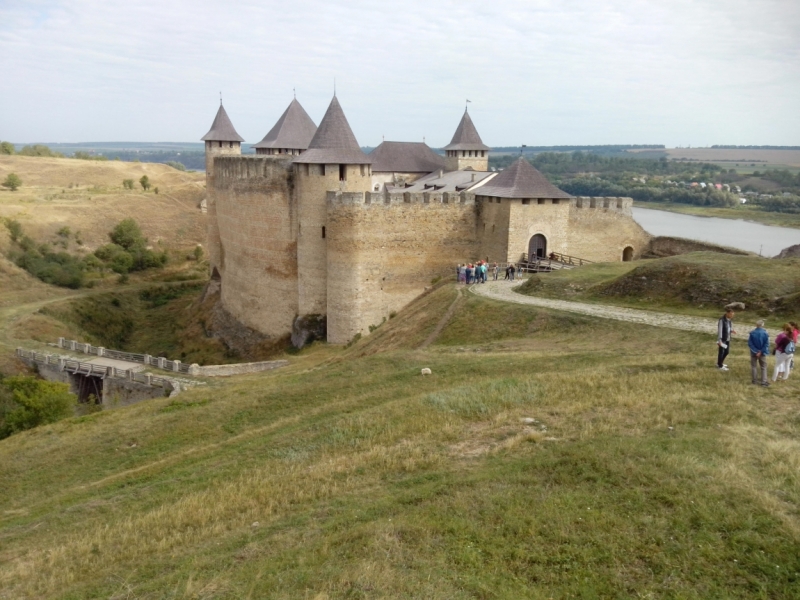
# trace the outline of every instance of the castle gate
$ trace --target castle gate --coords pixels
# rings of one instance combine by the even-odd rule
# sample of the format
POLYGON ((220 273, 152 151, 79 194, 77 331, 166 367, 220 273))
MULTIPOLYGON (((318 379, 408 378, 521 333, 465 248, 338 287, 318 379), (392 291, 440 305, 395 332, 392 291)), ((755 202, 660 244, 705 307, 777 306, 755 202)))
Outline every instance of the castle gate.
POLYGON ((633 251, 634 253, 633 247, 629 246, 628 246, 624 248, 623 253, 622 260, 626 262, 632 260, 633 256, 633 251))
POLYGON ((530 240, 528 246, 528 254, 529 260, 534 257, 545 258, 547 254, 546 252, 547 248, 547 241, 544 235, 540 234, 535 234, 530 240))

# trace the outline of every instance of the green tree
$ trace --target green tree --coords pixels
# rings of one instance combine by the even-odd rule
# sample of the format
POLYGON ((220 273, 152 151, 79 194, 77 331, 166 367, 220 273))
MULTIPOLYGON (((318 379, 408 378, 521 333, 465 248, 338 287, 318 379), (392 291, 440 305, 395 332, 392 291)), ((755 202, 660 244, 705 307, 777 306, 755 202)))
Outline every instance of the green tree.
POLYGON ((45 381, 29 376, 17 376, 3 379, 0 384, 3 389, 0 398, 0 438, 7 437, 14 433, 57 421, 71 415, 75 404, 75 396, 69 393, 69 385, 62 383, 45 381))
POLYGON ((8 188, 12 191, 16 191, 22 184, 21 179, 14 173, 9 173, 6 178, 1 185, 4 187, 8 188))
POLYGON ((15 148, 13 144, 7 141, 2 141, 0 144, 0 155, 13 155, 16 153, 15 148))
POLYGON ((124 179, 123 181, 123 185, 124 189, 127 189, 132 190, 134 187, 134 180, 132 179, 124 179))
POLYGON ((151 186, 148 175, 144 175, 140 178, 139 182, 143 189, 143 190, 147 191, 150 187, 151 186))
POLYGON ((147 241, 144 237, 138 224, 133 218, 127 218, 116 225, 109 235, 111 241, 124 249, 129 251, 138 246, 144 247, 147 241))
POLYGON ((201 245, 197 245, 194 250, 194 257, 197 262, 201 261, 204 253, 203 249, 201 245))
POLYGON ((63 157, 62 153, 52 151, 48 146, 37 144, 23 147, 18 154, 25 156, 46 157, 63 157))

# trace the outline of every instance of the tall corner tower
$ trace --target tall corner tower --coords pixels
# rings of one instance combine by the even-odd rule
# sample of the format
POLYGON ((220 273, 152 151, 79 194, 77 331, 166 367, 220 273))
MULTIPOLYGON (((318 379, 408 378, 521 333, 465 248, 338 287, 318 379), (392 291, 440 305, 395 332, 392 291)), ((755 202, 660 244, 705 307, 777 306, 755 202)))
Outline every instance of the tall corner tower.
POLYGON ((483 143, 466 109, 463 116, 449 145, 444 148, 446 155, 446 171, 455 171, 470 168, 476 171, 488 171, 488 156, 490 148, 483 143))
MULTIPOLYGON (((368 192, 371 188, 371 158, 362 151, 349 125, 338 99, 334 96, 307 149, 293 160, 295 195, 298 219, 297 247, 298 275, 298 310, 300 316, 312 314, 327 314, 328 265, 326 232, 327 220, 327 193, 331 191, 352 192, 368 192)), ((342 276, 333 272, 332 277, 342 276)))
POLYGON ((205 143, 205 161, 207 189, 211 189, 213 178, 214 158, 217 156, 241 154, 241 144, 244 140, 236 131, 220 100, 220 106, 210 129, 206 135, 201 138, 205 143))

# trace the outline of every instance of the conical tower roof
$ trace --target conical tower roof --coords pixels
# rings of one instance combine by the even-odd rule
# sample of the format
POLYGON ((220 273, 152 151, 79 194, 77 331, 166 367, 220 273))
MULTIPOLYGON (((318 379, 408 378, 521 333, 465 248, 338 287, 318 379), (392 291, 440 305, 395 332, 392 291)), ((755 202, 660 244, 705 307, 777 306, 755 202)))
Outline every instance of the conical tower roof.
POLYGON ((236 131, 221 102, 219 109, 212 124, 211 128, 207 134, 200 139, 204 141, 234 141, 243 142, 244 140, 236 131))
POLYGON ((305 152, 293 160, 297 163, 340 164, 371 164, 372 160, 361 149, 352 131, 336 96, 334 96, 314 136, 305 152))
POLYGON ((273 127, 259 143, 255 144, 253 148, 273 148, 306 150, 313 138, 317 127, 304 109, 297 100, 293 99, 290 104, 273 127))
POLYGON ((444 150, 489 150, 490 148, 483 143, 466 109, 464 114, 449 145, 445 146, 444 150))
POLYGON ((549 182, 542 173, 537 170, 525 159, 520 157, 517 161, 493 178, 485 185, 475 189, 475 193, 482 196, 517 199, 524 198, 550 198, 567 199, 573 197, 549 182))

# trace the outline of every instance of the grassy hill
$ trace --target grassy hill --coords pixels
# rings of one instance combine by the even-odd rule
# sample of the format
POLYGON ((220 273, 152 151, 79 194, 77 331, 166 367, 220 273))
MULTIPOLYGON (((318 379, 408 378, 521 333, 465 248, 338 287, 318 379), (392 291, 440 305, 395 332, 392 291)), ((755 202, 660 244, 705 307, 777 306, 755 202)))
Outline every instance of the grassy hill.
POLYGON ((800 581, 799 376, 767 389, 751 385, 744 345, 735 342, 728 374, 714 370, 714 339, 698 334, 594 319, 485 300, 444 285, 423 297, 348 350, 318 344, 292 357, 290 367, 269 373, 210 382, 178 396, 72 419, 12 436, 0 444, 0 598, 492 598, 610 597, 707 598, 796 598, 800 581))
MULTIPOLYGON (((51 240, 62 227, 69 227, 73 233, 80 232, 81 247, 74 250, 92 250, 108 241, 107 234, 116 223, 127 217, 135 218, 152 244, 161 243, 169 247, 189 248, 205 241, 205 216, 197 207, 205 192, 205 178, 203 174, 182 172, 163 164, 68 159, 2 155, 0 159, 0 181, 13 171, 24 182, 16 192, 0 188, 0 217, 18 219, 27 234, 38 240, 51 240), (146 174, 154 187, 159 187, 159 194, 143 191, 137 181, 146 174), (135 183, 134 190, 124 190, 122 181, 131 178, 135 183)), ((7 244, 5 235, 0 235, 0 250, 7 244)))
POLYGON ((779 320, 796 319, 800 316, 800 258, 770 259, 754 256, 741 256, 712 252, 694 252, 667 258, 623 263, 600 263, 581 268, 530 277, 520 289, 522 293, 547 297, 673 311, 704 316, 714 315, 730 302, 744 302, 748 309, 739 315, 739 319, 769 318, 775 326, 779 320))

